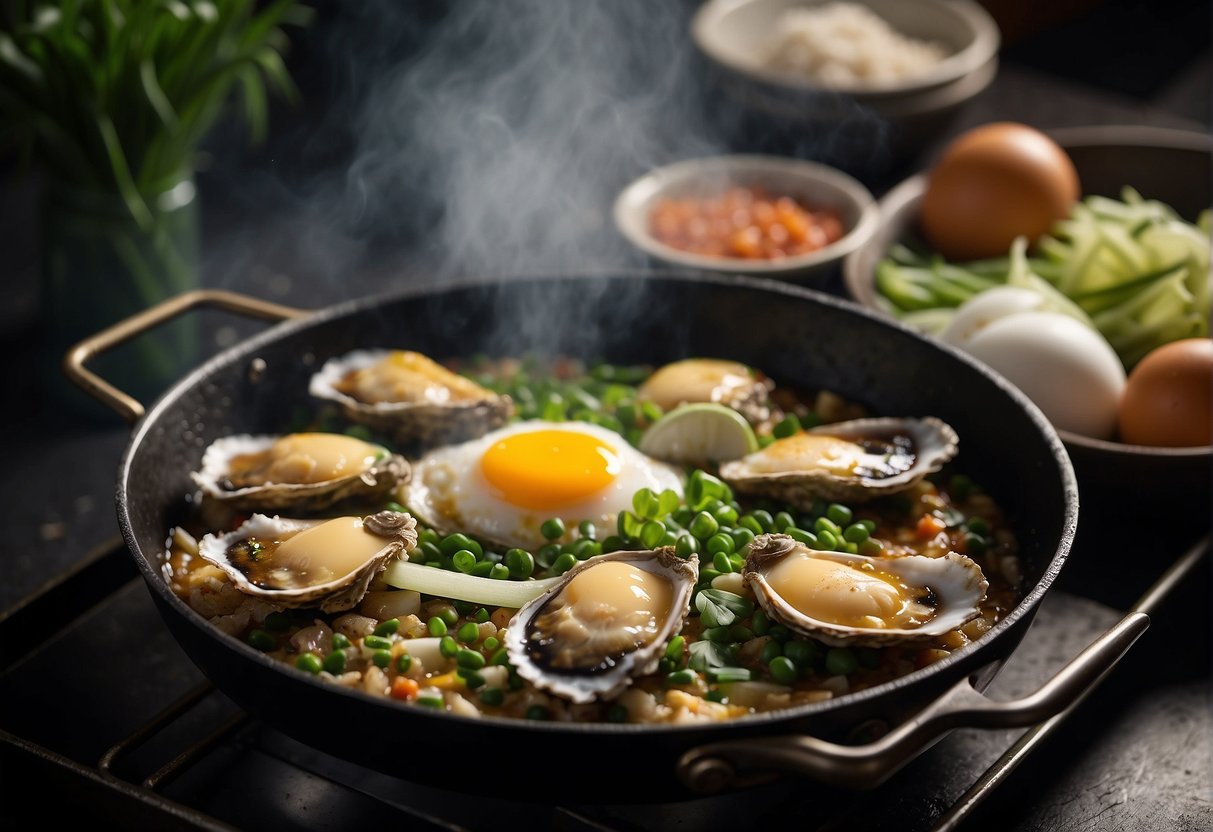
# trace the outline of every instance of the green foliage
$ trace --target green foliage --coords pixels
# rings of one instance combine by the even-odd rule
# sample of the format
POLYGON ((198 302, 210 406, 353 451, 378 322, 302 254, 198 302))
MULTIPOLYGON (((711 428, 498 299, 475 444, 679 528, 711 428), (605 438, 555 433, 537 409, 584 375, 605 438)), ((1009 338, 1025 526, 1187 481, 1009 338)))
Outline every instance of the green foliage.
POLYGON ((64 183, 80 189, 120 194, 134 218, 144 225, 150 214, 148 202, 184 170, 191 171, 196 149, 232 99, 239 98, 254 140, 265 134, 268 90, 293 99, 297 94, 282 57, 289 42, 282 26, 306 24, 311 11, 291 0, 259 4, 252 0, 64 0, 56 3, 0 0, 0 140, 17 142, 25 159, 44 168, 64 183))

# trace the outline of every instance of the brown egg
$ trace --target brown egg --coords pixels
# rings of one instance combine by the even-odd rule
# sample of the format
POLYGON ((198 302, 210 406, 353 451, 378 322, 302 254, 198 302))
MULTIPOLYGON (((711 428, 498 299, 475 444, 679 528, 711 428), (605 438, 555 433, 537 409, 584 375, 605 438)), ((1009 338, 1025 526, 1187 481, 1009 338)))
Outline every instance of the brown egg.
POLYGON ((1065 151, 1044 133, 1027 125, 1003 121, 977 127, 953 139, 931 171, 921 207, 920 227, 928 242, 948 260, 967 260, 1006 255, 1015 237, 1025 234, 1030 242, 1050 229, 1055 221, 1065 218, 1081 194, 1077 172, 1065 151))
POLYGON ((1148 353, 1129 374, 1119 410, 1119 432, 1121 441, 1132 444, 1174 447, 1208 446, 1213 443, 1213 341, 1208 338, 1189 338, 1165 344, 1148 353))

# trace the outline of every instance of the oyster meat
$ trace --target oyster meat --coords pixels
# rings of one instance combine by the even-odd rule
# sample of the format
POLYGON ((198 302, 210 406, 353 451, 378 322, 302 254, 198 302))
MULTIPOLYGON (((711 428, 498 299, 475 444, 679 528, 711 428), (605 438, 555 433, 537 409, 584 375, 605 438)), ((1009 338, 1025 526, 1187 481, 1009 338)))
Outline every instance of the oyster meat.
POLYGON ((989 585, 977 563, 955 551, 936 558, 923 556, 875 557, 811 549, 787 535, 769 534, 754 538, 749 547, 742 575, 767 615, 796 632, 835 646, 883 646, 891 643, 935 637, 955 629, 978 615, 989 585))
POLYGON ((736 409, 752 423, 760 423, 770 416, 768 395, 774 384, 743 363, 718 359, 690 358, 664 365, 653 373, 638 389, 638 397, 658 404, 664 411, 669 411, 681 404, 703 402, 716 402, 736 409))
POLYGON ((283 436, 263 435, 235 435, 216 440, 204 452, 199 470, 190 475, 205 496, 237 509, 260 510, 294 509, 299 511, 323 509, 347 497, 383 494, 409 479, 410 467, 406 460, 382 447, 343 434, 297 433, 283 436))
POLYGON ((220 535, 208 534, 198 543, 198 556, 223 570, 240 591, 286 608, 318 607, 326 613, 352 609, 366 593, 371 580, 395 557, 406 557, 417 544, 416 520, 407 513, 384 511, 364 517, 348 516, 325 520, 299 520, 256 514, 232 532, 220 535))
POLYGON ((768 497, 807 511, 815 498, 860 502, 908 489, 954 457, 958 447, 958 436, 950 426, 935 417, 917 419, 892 417, 853 420, 818 427, 776 440, 762 450, 723 464, 719 475, 740 493, 768 497))
POLYGON ((400 443, 427 446, 477 437, 505 423, 514 412, 511 398, 487 389, 416 352, 396 350, 359 350, 328 360, 308 384, 311 395, 338 403, 348 418, 391 436, 400 443))
POLYGON ((690 607, 692 592, 698 577, 698 559, 680 559, 669 546, 654 550, 613 552, 583 561, 568 571, 560 582, 519 609, 509 623, 504 641, 512 664, 520 675, 537 687, 578 704, 610 698, 623 691, 636 677, 653 671, 664 654, 666 642, 680 631, 690 607))

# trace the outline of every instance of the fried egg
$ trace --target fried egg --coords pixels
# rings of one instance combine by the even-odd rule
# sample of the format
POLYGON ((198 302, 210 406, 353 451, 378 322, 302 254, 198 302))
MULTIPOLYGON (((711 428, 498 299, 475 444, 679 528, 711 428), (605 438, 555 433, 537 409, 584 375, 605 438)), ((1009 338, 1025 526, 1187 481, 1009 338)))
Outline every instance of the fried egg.
POLYGON ((631 508, 634 492, 646 487, 658 492, 669 488, 682 495, 682 477, 677 470, 640 453, 620 435, 605 428, 581 422, 524 421, 507 426, 470 441, 433 450, 414 464, 412 480, 403 488, 404 501, 419 519, 442 533, 460 532, 504 545, 534 549, 547 542, 539 530, 545 519, 560 517, 569 529, 586 519, 601 527, 613 528, 618 512, 631 508))

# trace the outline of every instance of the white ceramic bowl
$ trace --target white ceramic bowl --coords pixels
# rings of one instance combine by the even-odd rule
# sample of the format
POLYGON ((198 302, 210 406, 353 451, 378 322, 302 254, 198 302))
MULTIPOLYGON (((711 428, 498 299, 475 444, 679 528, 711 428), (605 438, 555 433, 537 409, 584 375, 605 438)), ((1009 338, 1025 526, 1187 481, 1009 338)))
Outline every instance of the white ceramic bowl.
POLYGON ((793 158, 756 155, 726 155, 681 161, 652 171, 629 184, 616 199, 613 213, 617 228, 630 242, 654 258, 678 267, 798 280, 839 268, 842 258, 865 243, 877 229, 879 213, 873 196, 863 185, 849 175, 825 165, 793 158), (810 253, 769 260, 718 257, 691 253, 667 245, 654 238, 649 230, 649 216, 660 199, 717 195, 731 186, 757 187, 777 196, 790 196, 809 208, 832 208, 840 214, 845 234, 835 242, 810 253))
POLYGON ((869 163, 871 153, 882 153, 895 162, 921 149, 944 130, 961 107, 989 85, 997 73, 1001 36, 995 20, 973 0, 858 0, 904 36, 940 44, 949 52, 948 57, 922 74, 898 82, 875 85, 824 85, 794 71, 770 68, 765 62, 776 37, 776 24, 781 14, 790 8, 823 5, 830 0, 708 0, 696 11, 691 24, 691 37, 711 68, 724 97, 762 125, 803 133, 811 142, 816 136, 826 140, 849 123, 866 121, 859 133, 880 137, 855 150, 852 158, 837 148, 826 158, 850 170, 847 160, 869 163))

